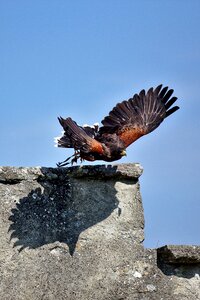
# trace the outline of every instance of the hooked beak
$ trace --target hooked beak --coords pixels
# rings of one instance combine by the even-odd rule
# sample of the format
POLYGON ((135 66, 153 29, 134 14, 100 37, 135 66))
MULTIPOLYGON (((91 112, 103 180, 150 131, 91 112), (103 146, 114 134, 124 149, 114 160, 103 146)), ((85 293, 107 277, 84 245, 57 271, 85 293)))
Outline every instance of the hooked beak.
POLYGON ((121 153, 122 156, 127 156, 126 150, 122 150, 121 153))

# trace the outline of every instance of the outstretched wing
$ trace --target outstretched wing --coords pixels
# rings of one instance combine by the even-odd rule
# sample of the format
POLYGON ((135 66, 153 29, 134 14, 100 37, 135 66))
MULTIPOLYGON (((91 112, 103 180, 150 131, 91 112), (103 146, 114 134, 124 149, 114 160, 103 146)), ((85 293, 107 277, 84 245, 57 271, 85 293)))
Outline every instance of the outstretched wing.
POLYGON ((73 148, 76 150, 80 150, 86 153, 95 152, 99 153, 99 154, 103 153, 103 151, 102 144, 96 140, 86 133, 86 131, 81 127, 77 125, 77 123, 70 118, 64 119, 60 116, 58 119, 60 123, 64 130, 64 132, 63 136, 57 139, 57 143, 58 147, 69 148, 73 148))
POLYGON ((146 94, 144 89, 139 94, 135 94, 133 97, 126 101, 117 104, 109 114, 102 122, 103 126, 99 130, 99 134, 108 133, 116 133, 124 143, 126 147, 142 136, 149 133, 157 128, 163 120, 174 112, 180 108, 177 106, 171 107, 177 99, 176 97, 171 97, 173 93, 173 90, 166 87, 162 88, 162 85, 160 85, 154 89, 150 88, 146 94))

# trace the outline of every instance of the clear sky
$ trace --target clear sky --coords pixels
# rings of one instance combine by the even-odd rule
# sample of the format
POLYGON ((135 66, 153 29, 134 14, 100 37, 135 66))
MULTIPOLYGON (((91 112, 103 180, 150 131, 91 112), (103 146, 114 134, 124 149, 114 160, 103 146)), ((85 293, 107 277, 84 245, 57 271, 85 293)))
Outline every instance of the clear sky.
POLYGON ((71 152, 53 147, 53 137, 59 135, 61 129, 56 117, 60 115, 66 117, 70 116, 80 124, 100 122, 116 103, 130 97, 141 90, 163 83, 174 89, 181 109, 162 123, 156 131, 144 137, 128 148, 128 156, 119 162, 139 162, 144 168, 144 173, 141 178, 141 188, 146 218, 145 233, 146 237, 145 246, 156 247, 165 244, 200 244, 200 132, 200 101, 199 97, 200 75, 200 0, 170 0, 166 1, 154 0, 87 0, 81 1, 54 0, 15 1, 0 1, 0 88, 1 116, 0 121, 1 143, 0 153, 1 165, 20 166, 55 166, 56 162, 64 160, 71 152))

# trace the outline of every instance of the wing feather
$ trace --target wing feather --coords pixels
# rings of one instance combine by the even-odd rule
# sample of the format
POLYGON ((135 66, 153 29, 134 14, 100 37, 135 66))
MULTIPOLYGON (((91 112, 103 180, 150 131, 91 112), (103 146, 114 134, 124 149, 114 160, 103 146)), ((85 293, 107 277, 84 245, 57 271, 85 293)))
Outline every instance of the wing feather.
POLYGON ((99 130, 99 135, 102 135, 104 133, 116 133, 124 143, 126 147, 142 136, 149 133, 158 127, 163 120, 178 109, 180 108, 177 106, 171 108, 171 107, 177 99, 176 97, 171 97, 173 93, 173 90, 166 87, 162 88, 162 85, 158 85, 155 89, 151 88, 146 93, 144 89, 138 94, 136 94, 131 98, 122 102, 117 104, 109 114, 102 121, 103 126, 99 130))

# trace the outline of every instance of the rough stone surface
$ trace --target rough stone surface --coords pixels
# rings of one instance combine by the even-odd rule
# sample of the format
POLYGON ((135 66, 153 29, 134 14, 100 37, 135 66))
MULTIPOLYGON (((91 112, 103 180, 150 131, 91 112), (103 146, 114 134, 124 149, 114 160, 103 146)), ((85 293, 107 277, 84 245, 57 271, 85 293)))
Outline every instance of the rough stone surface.
POLYGON ((56 299, 83 300, 125 300, 171 299, 186 300, 200 299, 200 260, 199 247, 169 246, 157 249, 144 249, 143 245, 144 235, 144 219, 138 179, 142 172, 140 164, 122 164, 110 166, 91 166, 64 168, 22 168, 4 167, 0 168, 0 238, 1 242, 0 253, 0 299, 11 300, 52 300, 56 299))
POLYGON ((158 255, 160 260, 168 264, 184 264, 182 265, 200 264, 200 246, 196 246, 180 245, 179 246, 175 245, 168 245, 157 249, 158 255))

